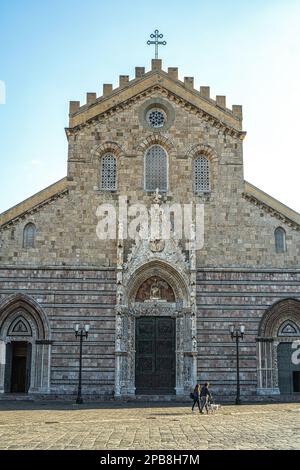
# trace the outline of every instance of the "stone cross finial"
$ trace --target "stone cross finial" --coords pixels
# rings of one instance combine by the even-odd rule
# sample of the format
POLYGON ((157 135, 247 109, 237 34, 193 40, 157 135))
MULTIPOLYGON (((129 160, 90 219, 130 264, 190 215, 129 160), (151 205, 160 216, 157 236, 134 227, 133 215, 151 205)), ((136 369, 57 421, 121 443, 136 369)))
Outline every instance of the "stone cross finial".
POLYGON ((155 45, 155 59, 158 59, 158 46, 161 45, 165 45, 168 43, 165 41, 159 41, 159 39, 163 38, 163 34, 160 34, 158 30, 156 29, 150 36, 150 38, 156 39, 154 41, 150 41, 150 40, 147 41, 147 45, 155 45))

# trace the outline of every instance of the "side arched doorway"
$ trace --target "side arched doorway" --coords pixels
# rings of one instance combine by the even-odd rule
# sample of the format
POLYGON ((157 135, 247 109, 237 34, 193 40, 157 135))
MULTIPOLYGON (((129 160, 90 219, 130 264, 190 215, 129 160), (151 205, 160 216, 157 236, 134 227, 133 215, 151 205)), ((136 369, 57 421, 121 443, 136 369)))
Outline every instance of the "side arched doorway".
POLYGON ((293 299, 286 299, 275 304, 266 311, 261 321, 257 341, 257 371, 258 381, 257 393, 262 395, 287 394, 295 394, 300 393, 300 301, 293 299))
POLYGON ((0 305, 0 393, 50 393, 50 358, 51 348, 50 331, 46 315, 35 300, 26 295, 18 294, 5 299, 0 305))

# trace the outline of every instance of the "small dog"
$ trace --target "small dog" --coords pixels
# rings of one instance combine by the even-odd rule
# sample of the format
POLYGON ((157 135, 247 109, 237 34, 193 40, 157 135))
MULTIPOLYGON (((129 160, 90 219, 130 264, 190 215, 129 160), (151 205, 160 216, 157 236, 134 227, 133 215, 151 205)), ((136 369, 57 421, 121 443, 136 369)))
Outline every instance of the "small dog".
POLYGON ((222 405, 218 404, 210 403, 209 408, 212 413, 214 413, 214 412, 219 410, 221 406, 222 405))

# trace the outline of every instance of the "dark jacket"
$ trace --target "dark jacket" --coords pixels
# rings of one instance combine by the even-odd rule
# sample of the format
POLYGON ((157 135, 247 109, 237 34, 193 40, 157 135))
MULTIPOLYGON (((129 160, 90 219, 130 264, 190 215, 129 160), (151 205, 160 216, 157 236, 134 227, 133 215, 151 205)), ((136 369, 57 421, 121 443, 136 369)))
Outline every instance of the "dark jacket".
POLYGON ((201 393, 200 396, 203 397, 211 396, 209 389, 205 386, 204 385, 201 389, 201 393))

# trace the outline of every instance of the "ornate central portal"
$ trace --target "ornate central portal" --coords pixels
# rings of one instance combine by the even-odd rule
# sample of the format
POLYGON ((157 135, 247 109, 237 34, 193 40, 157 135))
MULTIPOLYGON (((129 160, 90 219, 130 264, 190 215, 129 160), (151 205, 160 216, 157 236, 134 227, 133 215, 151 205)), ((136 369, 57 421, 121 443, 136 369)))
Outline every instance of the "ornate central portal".
POLYGON ((156 240, 137 240, 129 252, 125 256, 124 243, 120 236, 117 246, 117 272, 115 358, 115 397, 126 397, 140 394, 159 395, 168 395, 174 393, 179 396, 186 396, 197 381, 197 319, 195 250, 192 241, 188 261, 176 239, 156 240))
POLYGON ((195 384, 197 373, 197 345, 196 338, 191 335, 195 318, 190 308, 185 308, 175 303, 158 302, 141 303, 137 302, 131 307, 118 307, 116 318, 116 371, 115 396, 127 396, 145 393, 155 395, 176 393, 176 395, 186 395, 195 384), (147 357, 146 350, 144 354, 141 350, 141 341, 148 336, 149 341, 146 347, 156 347, 155 351, 149 353, 148 359, 152 360, 152 374, 149 374, 147 392, 141 389, 142 378, 147 374, 140 375, 141 365, 135 362, 147 357), (163 334, 162 327, 168 324, 168 334, 167 360, 168 364, 160 362, 162 358, 161 341, 163 334), (157 381, 167 367, 169 368, 166 378, 161 380, 161 385, 165 384, 165 392, 156 388, 157 381), (145 328, 141 333, 141 326, 148 324, 147 332, 145 328), (174 373, 172 364, 170 368, 170 360, 174 360, 174 373), (150 321, 155 331, 150 332, 150 321))
POLYGON ((166 395, 175 394, 176 379, 175 356, 175 319, 170 317, 141 317, 136 320, 136 347, 135 378, 136 394, 166 395))

